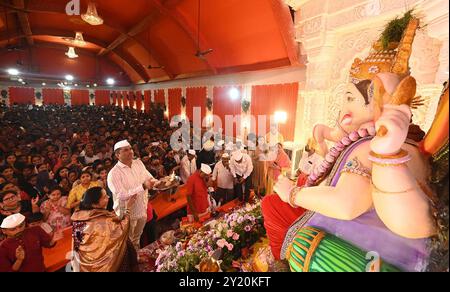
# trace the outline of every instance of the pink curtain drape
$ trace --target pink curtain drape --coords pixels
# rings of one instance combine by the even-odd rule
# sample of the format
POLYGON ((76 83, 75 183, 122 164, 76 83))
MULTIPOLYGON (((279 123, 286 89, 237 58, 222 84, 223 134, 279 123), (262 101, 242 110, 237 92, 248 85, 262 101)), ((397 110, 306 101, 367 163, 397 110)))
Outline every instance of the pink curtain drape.
POLYGON ((193 122, 193 116, 194 118, 193 111, 195 107, 202 109, 201 110, 201 121, 202 119, 202 122, 206 115, 206 102, 207 88, 205 87, 197 87, 193 88, 187 88, 186 93, 186 115, 191 123, 193 122))
MULTIPOLYGON (((241 103, 243 92, 243 88, 234 86, 227 86, 223 87, 213 87, 213 115, 221 119, 221 124, 220 126, 223 130, 225 135, 226 127, 226 120, 225 118, 227 115, 235 117, 236 116, 241 115, 241 103), (230 91, 234 88, 237 89, 239 93, 239 96, 233 99, 230 95, 230 91)), ((237 128, 239 125, 234 124, 232 134, 234 138, 237 132, 237 128)), ((214 124, 214 129, 217 131, 219 128, 219 124, 214 124)))
POLYGON ((151 103, 152 102, 151 99, 151 90, 148 90, 144 92, 144 104, 145 112, 149 112, 150 111, 151 103))
POLYGON ((179 88, 168 89, 168 99, 169 115, 169 119, 172 119, 173 116, 180 115, 181 113, 181 104, 182 90, 183 89, 179 88))
POLYGON ((251 114, 255 117, 256 121, 255 127, 258 135, 265 135, 270 129, 270 117, 277 111, 287 112, 287 120, 285 124, 280 124, 279 127, 281 133, 285 139, 292 141, 294 137, 297 103, 299 91, 299 83, 291 83, 289 84, 265 85, 252 87, 252 91, 251 114), (266 133, 259 133, 258 124, 258 116, 266 116, 266 133))
POLYGON ((138 112, 141 112, 142 110, 142 93, 141 91, 137 91, 135 92, 136 102, 136 107, 138 112))
POLYGON ((71 104, 74 105, 89 105, 89 91, 87 90, 78 90, 75 89, 71 90, 71 104))
POLYGON ((43 103, 46 105, 52 104, 59 105, 64 105, 64 91, 61 89, 52 89, 44 88, 42 91, 43 99, 43 103))
POLYGON ((35 104, 35 93, 34 88, 13 87, 9 87, 9 100, 11 105, 16 103, 19 104, 35 104))

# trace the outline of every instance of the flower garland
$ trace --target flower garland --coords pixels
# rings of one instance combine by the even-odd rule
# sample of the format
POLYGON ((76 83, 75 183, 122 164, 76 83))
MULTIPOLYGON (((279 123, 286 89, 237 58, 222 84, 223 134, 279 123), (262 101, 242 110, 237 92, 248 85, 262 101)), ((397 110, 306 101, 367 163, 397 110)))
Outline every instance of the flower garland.
POLYGON ((343 151, 347 149, 350 145, 359 140, 363 138, 371 136, 375 136, 376 132, 374 125, 364 129, 359 129, 358 131, 354 131, 344 137, 332 147, 326 155, 324 161, 317 167, 313 171, 309 176, 306 183, 305 187, 310 187, 318 185, 322 180, 323 178, 327 176, 332 169, 337 160, 343 151))
POLYGON ((163 250, 158 251, 159 255, 156 261, 156 272, 193 272, 198 271, 198 267, 201 261, 212 257, 217 250, 221 250, 221 261, 219 261, 222 270, 226 271, 232 269, 233 261, 242 257, 242 249, 249 247, 258 241, 261 237, 265 235, 265 230, 263 226, 263 220, 260 201, 252 205, 248 204, 233 212, 225 215, 224 217, 201 228, 189 241, 184 243, 180 241, 173 245, 165 247, 163 250))

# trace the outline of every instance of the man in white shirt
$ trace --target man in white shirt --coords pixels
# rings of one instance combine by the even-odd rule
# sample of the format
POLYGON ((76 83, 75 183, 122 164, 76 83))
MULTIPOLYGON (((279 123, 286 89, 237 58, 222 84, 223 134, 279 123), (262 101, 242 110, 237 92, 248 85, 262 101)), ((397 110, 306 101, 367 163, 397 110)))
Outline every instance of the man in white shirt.
POLYGON ((97 154, 96 156, 94 152, 94 148, 93 144, 87 144, 84 151, 84 155, 83 154, 80 154, 80 156, 84 156, 85 163, 86 164, 91 164, 97 160, 101 159, 100 158, 97 154))
POLYGON ((183 183, 186 184, 190 176, 194 174, 197 170, 196 161, 196 154, 195 150, 189 150, 186 156, 183 157, 181 161, 180 168, 180 176, 183 183))
POLYGON ((215 166, 213 173, 212 180, 217 183, 217 187, 216 196, 215 200, 223 204, 231 200, 233 196, 234 192, 234 178, 231 173, 230 166, 230 155, 226 153, 222 155, 222 159, 215 166))
POLYGON ((250 190, 252 186, 252 182, 251 175, 253 171, 253 165, 251 157, 247 154, 245 154, 238 150, 236 150, 233 154, 231 158, 230 165, 230 170, 232 175, 234 179, 234 192, 241 202, 247 202, 249 198, 250 194, 250 190))
POLYGON ((134 153, 131 146, 128 141, 124 140, 117 143, 114 147, 114 151, 116 156, 119 161, 109 172, 107 180, 108 186, 113 195, 114 204, 113 208, 118 216, 123 216, 125 203, 132 198, 136 196, 135 202, 132 206, 130 212, 130 226, 129 237, 137 251, 140 249, 140 238, 147 222, 147 212, 153 216, 153 209, 148 204, 148 190, 153 188, 154 184, 158 182, 147 170, 141 160, 134 160, 134 153))

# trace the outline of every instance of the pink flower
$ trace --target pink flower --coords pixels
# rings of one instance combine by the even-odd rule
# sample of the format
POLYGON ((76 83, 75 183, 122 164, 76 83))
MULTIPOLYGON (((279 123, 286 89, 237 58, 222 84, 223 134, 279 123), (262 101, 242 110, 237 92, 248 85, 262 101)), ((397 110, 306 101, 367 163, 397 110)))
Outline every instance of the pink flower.
POLYGON ((228 238, 231 238, 233 236, 233 232, 230 228, 230 230, 228 230, 226 235, 227 235, 228 238))
POLYGON ((250 232, 251 230, 251 226, 248 225, 244 227, 244 229, 246 232, 250 232))
POLYGON ((227 241, 223 239, 221 239, 217 241, 217 243, 218 247, 223 248, 227 243, 227 241))
POLYGON ((232 237, 234 241, 235 239, 235 241, 239 240, 239 236, 240 238, 239 234, 236 233, 232 235, 234 236, 232 237))
POLYGON ((229 251, 232 251, 234 247, 234 245, 230 243, 226 245, 229 251))

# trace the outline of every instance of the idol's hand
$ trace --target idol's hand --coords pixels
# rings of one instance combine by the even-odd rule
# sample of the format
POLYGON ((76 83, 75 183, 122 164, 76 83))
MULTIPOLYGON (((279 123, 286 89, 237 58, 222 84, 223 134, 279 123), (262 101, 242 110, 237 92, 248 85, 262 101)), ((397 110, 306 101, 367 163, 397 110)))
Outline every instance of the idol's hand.
POLYGON ((412 114, 409 105, 385 105, 381 117, 377 120, 375 124, 377 132, 377 136, 370 142, 371 150, 377 154, 384 155, 390 155, 397 154, 401 149, 407 137, 412 114))
POLYGON ((289 203, 289 199, 290 193, 293 187, 294 187, 294 183, 286 177, 280 175, 277 182, 274 187, 274 190, 278 195, 283 202, 288 203, 289 203))

